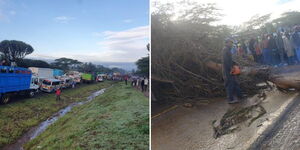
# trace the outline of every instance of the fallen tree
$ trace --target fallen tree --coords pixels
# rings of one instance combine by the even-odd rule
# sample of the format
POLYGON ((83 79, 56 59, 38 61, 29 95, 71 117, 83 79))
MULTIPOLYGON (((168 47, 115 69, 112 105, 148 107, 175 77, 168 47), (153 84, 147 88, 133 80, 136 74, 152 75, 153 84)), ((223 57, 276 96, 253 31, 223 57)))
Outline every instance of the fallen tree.
MULTIPOLYGON (((293 89, 300 90, 300 65, 295 65, 293 66, 287 66, 276 68, 266 66, 254 67, 242 67, 241 70, 241 74, 247 76, 254 76, 252 75, 263 77, 265 81, 269 81, 271 82, 277 86, 277 88, 284 90, 293 89)), ((216 70, 214 71, 222 70, 222 65, 211 61, 206 64, 210 69, 216 70)))
MULTIPOLYGON (((183 99, 196 99, 200 97, 211 97, 226 96, 223 82, 221 65, 222 51, 224 44, 224 39, 232 35, 232 30, 226 26, 220 25, 211 25, 214 21, 218 20, 219 15, 216 8, 211 4, 204 5, 192 2, 188 4, 184 3, 179 5, 189 5, 188 10, 182 10, 183 13, 174 15, 174 3, 165 4, 156 6, 157 10, 152 14, 151 29, 151 55, 152 91, 157 100, 173 100, 178 98, 183 99), (172 20, 175 16, 177 20, 172 20)), ((297 87, 295 83, 279 75, 283 73, 276 73, 277 69, 259 65, 249 58, 244 58, 235 56, 233 60, 243 67, 243 72, 238 79, 243 93, 248 95, 255 94, 261 89, 266 87, 257 85, 260 83, 270 81, 276 84, 278 88, 297 87)))

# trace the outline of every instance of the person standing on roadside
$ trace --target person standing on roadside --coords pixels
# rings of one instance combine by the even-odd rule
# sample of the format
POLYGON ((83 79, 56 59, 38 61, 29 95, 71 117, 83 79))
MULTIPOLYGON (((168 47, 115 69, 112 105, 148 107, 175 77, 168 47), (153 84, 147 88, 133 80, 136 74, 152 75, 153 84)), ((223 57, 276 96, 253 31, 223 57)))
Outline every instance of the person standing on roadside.
POLYGON ((269 34, 268 39, 269 40, 268 43, 268 49, 271 50, 270 57, 270 65, 278 66, 277 65, 279 61, 278 60, 279 53, 278 55, 278 50, 275 39, 273 35, 274 34, 269 34))
POLYGON ((140 78, 139 76, 136 80, 136 84, 135 85, 138 90, 139 88, 139 86, 140 78))
POLYGON ((284 44, 283 42, 282 33, 280 32, 278 32, 276 38, 276 43, 278 51, 279 57, 279 65, 281 66, 285 64, 284 56, 285 56, 284 44))
POLYGON ((237 96, 238 98, 242 98, 240 88, 236 80, 236 76, 233 74, 232 73, 232 68, 233 68, 235 63, 233 62, 232 57, 231 50, 233 43, 234 42, 230 39, 227 39, 225 42, 226 45, 225 46, 223 49, 223 75, 225 87, 228 98, 228 103, 231 104, 236 103, 239 101, 236 99, 234 99, 234 96, 237 96))
POLYGON ((263 64, 261 63, 263 63, 262 48, 261 49, 262 45, 261 41, 258 37, 256 40, 255 38, 255 44, 254 44, 256 56, 257 58, 257 63, 263 64))
POLYGON ((61 92, 61 88, 57 88, 55 92, 56 96, 56 100, 59 101, 60 101, 61 92))
POLYGON ((255 39, 252 37, 249 42, 249 45, 248 46, 251 53, 255 62, 258 62, 258 58, 255 50, 255 39))
POLYGON ((262 53, 263 57, 263 61, 264 65, 271 65, 271 54, 272 54, 270 49, 268 49, 268 43, 269 41, 267 36, 266 33, 263 37, 262 42, 262 49, 263 49, 262 53))
POLYGON ((148 84, 149 82, 147 77, 145 77, 144 80, 144 90, 147 91, 148 84))
POLYGON ((295 53, 298 63, 300 62, 300 26, 295 26, 294 29, 294 33, 292 35, 292 39, 293 45, 295 49, 295 53))
POLYGON ((73 79, 72 84, 72 88, 75 88, 76 83, 73 79))
POLYGON ((144 77, 142 77, 141 82, 141 87, 143 93, 144 91, 145 85, 145 81, 144 77))
POLYGON ((126 74, 124 78, 125 82, 125 85, 127 85, 128 80, 128 76, 126 74))
POLYGON ((295 53, 294 55, 294 50, 290 36, 288 32, 285 32, 284 36, 283 37, 283 43, 285 52, 287 55, 288 64, 291 65, 293 65, 295 62, 294 57, 295 53))
POLYGON ((136 78, 131 77, 131 83, 132 87, 135 87, 136 82, 135 84, 136 81, 136 78))

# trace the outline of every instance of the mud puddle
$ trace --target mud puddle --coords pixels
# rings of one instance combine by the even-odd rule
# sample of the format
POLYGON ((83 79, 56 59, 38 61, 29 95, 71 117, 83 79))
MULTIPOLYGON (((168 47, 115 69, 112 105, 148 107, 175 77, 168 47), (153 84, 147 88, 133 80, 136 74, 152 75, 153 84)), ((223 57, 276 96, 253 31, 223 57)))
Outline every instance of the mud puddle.
POLYGON ((20 138, 18 139, 16 143, 11 144, 4 147, 3 150, 23 150, 23 145, 28 142, 35 138, 46 130, 51 124, 55 123, 58 119, 62 117, 67 113, 71 111, 73 107, 85 104, 91 101, 96 97, 104 93, 106 89, 105 88, 100 90, 99 90, 91 94, 86 100, 81 102, 77 102, 73 103, 66 107, 60 110, 56 113, 50 117, 46 120, 40 123, 39 125, 32 128, 20 138))

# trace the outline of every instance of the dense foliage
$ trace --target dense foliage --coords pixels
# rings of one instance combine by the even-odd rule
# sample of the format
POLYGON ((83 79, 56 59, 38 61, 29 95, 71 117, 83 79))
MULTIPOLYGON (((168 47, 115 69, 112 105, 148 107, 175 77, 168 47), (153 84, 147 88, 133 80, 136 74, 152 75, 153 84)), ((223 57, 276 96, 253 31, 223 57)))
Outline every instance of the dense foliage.
POLYGON ((156 4, 157 11, 152 13, 151 48, 152 53, 151 57, 152 84, 152 90, 157 98, 184 97, 194 97, 214 95, 218 95, 223 94, 222 78, 221 74, 209 69, 205 66, 205 62, 212 60, 216 62, 221 62, 221 51, 224 39, 230 35, 230 29, 225 26, 212 26, 211 24, 218 20, 220 16, 216 7, 212 4, 202 4, 195 2, 191 2, 189 3, 182 3, 156 4), (185 5, 184 10, 179 14, 175 12, 174 5, 185 5))
MULTIPOLYGON (((221 70, 212 69, 212 64, 217 64, 222 62, 221 57, 225 39, 230 37, 235 34, 242 35, 242 32, 259 32, 259 27, 266 27, 266 22, 262 22, 270 16, 268 15, 254 17, 246 26, 237 29, 223 25, 217 25, 216 21, 218 21, 222 15, 218 9, 214 4, 202 4, 198 2, 191 2, 184 1, 162 4, 158 2, 155 4, 151 22, 151 62, 152 84, 152 92, 157 99, 191 98, 224 96, 225 92, 221 70), (178 12, 178 6, 181 6, 178 12)), ((262 81, 252 76, 240 76, 240 82, 243 92, 250 93, 257 90, 256 83, 262 81)), ((256 64, 247 58, 235 58, 235 61, 242 66, 252 66, 256 64)))
MULTIPOLYGON (((140 58, 137 62, 136 60, 137 69, 138 69, 135 73, 139 75, 145 76, 149 76, 149 56, 145 57, 140 58)), ((147 44, 146 46, 148 51, 150 51, 150 44, 147 44)))
POLYGON ((21 59, 17 61, 17 66, 26 68, 31 67, 35 67, 46 68, 50 68, 51 66, 50 64, 45 61, 41 60, 25 59, 21 59))
POLYGON ((34 50, 32 46, 26 43, 21 41, 11 40, 2 40, 4 41, 0 42, 0 50, 2 59, 4 59, 10 62, 14 62, 18 61, 18 60, 23 58, 27 55, 32 53, 34 50))

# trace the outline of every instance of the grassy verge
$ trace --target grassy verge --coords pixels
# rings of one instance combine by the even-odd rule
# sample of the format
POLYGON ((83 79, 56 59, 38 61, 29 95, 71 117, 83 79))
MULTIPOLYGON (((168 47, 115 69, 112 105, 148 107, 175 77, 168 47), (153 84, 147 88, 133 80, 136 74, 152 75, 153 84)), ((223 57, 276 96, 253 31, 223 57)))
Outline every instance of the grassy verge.
POLYGON ((80 86, 74 89, 67 89, 62 92, 62 101, 56 102, 54 93, 50 94, 45 94, 38 96, 34 98, 26 99, 9 104, 0 106, 0 148, 7 144, 13 143, 16 139, 20 137, 23 133, 27 131, 32 127, 39 124, 42 121, 46 119, 59 110, 74 102, 83 100, 93 92, 102 88, 110 86, 113 82, 102 82, 104 83, 92 84, 87 85, 85 84, 80 86))
POLYGON ((118 83, 109 89, 102 95, 97 97, 89 103, 75 108, 48 128, 45 132, 40 135, 35 139, 25 145, 25 149, 88 149, 86 150, 95 149, 149 149, 149 110, 148 99, 140 92, 132 88, 121 83, 118 83))

